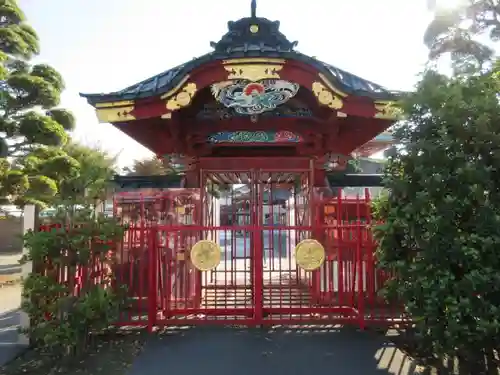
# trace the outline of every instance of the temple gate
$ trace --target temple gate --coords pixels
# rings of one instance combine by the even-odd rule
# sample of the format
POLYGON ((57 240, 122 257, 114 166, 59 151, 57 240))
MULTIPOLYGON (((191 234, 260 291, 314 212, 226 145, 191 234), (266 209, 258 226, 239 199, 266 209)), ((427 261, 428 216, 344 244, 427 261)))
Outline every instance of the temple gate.
POLYGON ((112 124, 158 155, 175 173, 165 176, 118 176, 115 181, 120 188, 115 197, 115 214, 130 225, 117 256, 122 265, 116 270, 118 280, 127 284, 133 304, 123 317, 123 324, 152 325, 188 323, 255 324, 279 324, 318 321, 355 323, 362 327, 368 323, 392 324, 399 315, 382 304, 376 293, 385 277, 375 270, 373 257, 374 245, 370 231, 369 190, 348 198, 339 189, 346 186, 365 187, 380 185, 380 176, 346 174, 353 156, 367 156, 388 146, 392 139, 386 131, 397 118, 392 104, 397 94, 364 79, 296 51, 297 42, 292 42, 279 31, 279 22, 256 16, 256 3, 252 1, 251 16, 228 24, 228 32, 217 43, 211 42, 212 52, 139 83, 109 94, 82 94, 95 109, 100 122, 112 124))

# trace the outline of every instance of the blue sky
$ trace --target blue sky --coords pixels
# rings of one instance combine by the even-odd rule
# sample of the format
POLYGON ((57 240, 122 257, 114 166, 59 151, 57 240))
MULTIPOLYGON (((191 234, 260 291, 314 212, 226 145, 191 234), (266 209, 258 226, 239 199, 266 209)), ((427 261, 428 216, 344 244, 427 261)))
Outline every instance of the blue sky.
MULTIPOLYGON (((21 6, 41 39, 41 54, 37 60, 50 64, 61 72, 68 86, 63 96, 62 106, 72 110, 77 116, 76 138, 89 145, 98 145, 114 154, 120 154, 119 162, 122 166, 150 154, 147 150, 108 124, 98 124, 93 109, 78 96, 79 92, 105 92, 123 88, 209 51, 209 42, 218 40, 226 31, 227 21, 249 16, 250 0, 46 0, 20 0, 21 6)), ((299 41, 298 50, 394 90, 411 90, 427 58, 427 51, 422 42, 422 35, 431 16, 427 9, 425 0, 259 0, 257 15, 281 22, 281 29, 290 39, 299 41)))

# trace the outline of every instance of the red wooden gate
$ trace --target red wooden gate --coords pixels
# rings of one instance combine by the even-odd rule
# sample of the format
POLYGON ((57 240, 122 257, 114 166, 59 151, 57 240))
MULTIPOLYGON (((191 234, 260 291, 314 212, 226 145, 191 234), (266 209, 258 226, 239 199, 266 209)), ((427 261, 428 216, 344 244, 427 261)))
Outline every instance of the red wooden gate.
POLYGON ((388 311, 376 294, 386 276, 375 271, 374 246, 369 225, 369 197, 366 193, 364 198, 330 197, 311 187, 312 173, 309 169, 284 171, 257 169, 250 171, 222 171, 206 170, 202 172, 203 188, 170 190, 142 199, 141 218, 133 220, 121 250, 129 253, 125 268, 130 269, 120 281, 129 285, 129 292, 135 305, 144 306, 123 317, 121 324, 149 325, 184 324, 237 324, 248 325, 326 322, 331 323, 349 322, 363 326, 368 323, 393 324, 400 315, 388 311), (312 271, 302 270, 295 262, 295 247, 302 239, 317 239, 326 249, 326 260, 319 269, 312 271), (214 241, 220 245, 222 262, 215 268, 204 272, 195 269, 189 257, 192 246, 201 239, 214 241))

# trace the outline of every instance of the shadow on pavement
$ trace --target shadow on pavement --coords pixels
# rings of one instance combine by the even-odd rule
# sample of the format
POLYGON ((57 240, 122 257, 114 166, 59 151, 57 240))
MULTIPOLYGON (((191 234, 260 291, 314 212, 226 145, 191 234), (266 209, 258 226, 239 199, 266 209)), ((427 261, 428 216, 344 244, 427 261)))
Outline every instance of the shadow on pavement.
POLYGON ((21 266, 18 264, 11 264, 9 265, 0 265, 0 274, 5 275, 9 275, 19 273, 21 272, 21 266))
POLYGON ((20 323, 19 309, 14 309, 0 314, 0 367, 16 357, 23 352, 26 347, 18 344, 18 327, 20 323))
POLYGON ((291 374, 379 375, 390 374, 405 375, 414 374, 415 365, 385 337, 368 332, 361 332, 351 329, 340 329, 329 326, 314 326, 313 328, 279 329, 192 328, 171 330, 159 335, 152 336, 141 355, 137 357, 128 375, 151 375, 167 372, 178 375, 184 375, 200 373, 224 375, 264 375, 291 374))
MULTIPOLYGON (((0 252, 0 286, 4 284, 10 284, 19 280, 21 275, 22 269, 21 265, 19 264, 19 260, 22 254, 15 254, 10 256, 2 255, 0 252)), ((0 311, 2 310, 1 308, 2 306, 0 304, 0 311)))
POLYGON ((21 266, 18 260, 21 258, 22 254, 18 252, 10 254, 5 254, 0 251, 0 275, 6 275, 13 274, 21 272, 21 266))

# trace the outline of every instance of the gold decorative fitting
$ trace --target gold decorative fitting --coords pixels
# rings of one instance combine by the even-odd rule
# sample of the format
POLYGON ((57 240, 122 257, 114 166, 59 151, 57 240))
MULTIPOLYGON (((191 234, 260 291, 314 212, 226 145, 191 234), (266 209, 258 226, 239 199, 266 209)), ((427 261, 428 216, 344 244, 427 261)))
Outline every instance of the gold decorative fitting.
POLYGON ((200 240, 191 248, 190 255, 191 261, 194 267, 201 271, 208 271, 216 268, 220 264, 221 258, 221 249, 219 245, 213 241, 207 240, 200 240))
POLYGON ((161 95, 161 99, 165 99, 171 96, 180 90, 181 88, 187 81, 190 77, 189 75, 185 75, 181 80, 176 86, 167 92, 165 94, 161 95))
POLYGON ((251 33, 257 33, 259 30, 259 26, 254 24, 252 25, 251 25, 249 29, 251 33))
POLYGON ((312 87, 312 91, 315 96, 320 104, 328 106, 329 108, 337 110, 343 108, 343 102, 341 98, 334 94, 329 90, 320 82, 313 82, 312 87))
POLYGON ((255 82, 264 79, 280 79, 278 72, 284 67, 281 65, 257 64, 243 64, 239 65, 227 65, 223 67, 229 72, 228 79, 242 79, 251 81, 255 82))
POLYGON ((402 110, 393 102, 388 101, 386 102, 375 102, 375 108, 378 112, 374 116, 375 118, 393 120, 397 120, 401 118, 402 114, 402 110))
POLYGON ((136 118, 131 114, 134 109, 134 106, 127 106, 125 107, 103 108, 96 108, 96 114, 98 119, 100 123, 108 123, 121 122, 135 120, 136 118))
POLYGON ((168 100, 166 104, 166 108, 171 111, 174 111, 182 108, 188 106, 191 102, 197 90, 196 84, 191 82, 187 84, 174 96, 168 100))
POLYGON ((126 101, 112 102, 102 103, 98 103, 94 106, 97 108, 102 108, 117 107, 121 107, 125 106, 134 105, 134 101, 132 100, 128 100, 126 101))
POLYGON ((326 257, 325 250, 322 244, 316 240, 312 239, 307 239, 300 242, 295 248, 295 254, 296 264, 301 268, 307 271, 312 271, 317 269, 321 267, 324 262, 326 257))
POLYGON ((225 65, 230 64, 244 64, 248 63, 252 64, 259 63, 280 64, 284 64, 286 61, 285 59, 275 58, 274 58, 273 58, 251 57, 253 58, 240 58, 224 60, 221 62, 225 65))
POLYGON ((320 73, 318 73, 318 75, 325 85, 334 93, 341 97, 347 97, 348 95, 334 86, 327 78, 324 74, 320 73))

